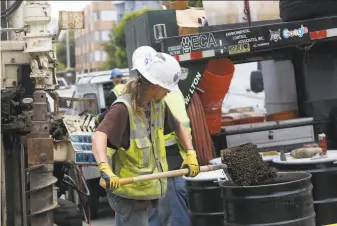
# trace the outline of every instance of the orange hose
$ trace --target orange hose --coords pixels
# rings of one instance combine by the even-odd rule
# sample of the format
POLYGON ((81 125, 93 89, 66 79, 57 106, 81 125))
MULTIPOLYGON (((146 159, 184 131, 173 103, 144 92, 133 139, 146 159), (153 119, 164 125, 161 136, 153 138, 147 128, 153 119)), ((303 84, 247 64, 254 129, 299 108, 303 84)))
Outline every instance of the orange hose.
POLYGON ((205 115, 203 107, 201 102, 197 93, 193 94, 190 104, 187 109, 187 112, 191 122, 192 136, 193 140, 193 144, 196 149, 199 164, 204 165, 208 164, 210 160, 215 158, 214 149, 212 141, 207 124, 205 115))
POLYGON ((204 92, 199 93, 200 100, 203 106, 208 127, 211 134, 218 133, 221 131, 221 109, 224 96, 226 95, 229 89, 234 72, 235 68, 233 63, 229 59, 225 58, 209 60, 208 64, 198 85, 198 88, 204 92))

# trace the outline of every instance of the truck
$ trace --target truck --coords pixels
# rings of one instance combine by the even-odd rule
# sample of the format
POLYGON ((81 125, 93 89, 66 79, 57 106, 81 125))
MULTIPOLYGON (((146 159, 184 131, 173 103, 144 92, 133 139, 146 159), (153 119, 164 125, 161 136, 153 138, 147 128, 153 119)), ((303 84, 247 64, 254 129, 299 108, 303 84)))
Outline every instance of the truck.
POLYGON ((57 79, 58 85, 58 89, 56 91, 60 97, 73 97, 74 93, 74 85, 68 85, 68 84, 65 78, 61 77, 58 77, 57 79))
MULTIPOLYGON (((296 106, 298 118, 280 121, 273 121, 243 125, 221 126, 220 132, 211 134, 215 151, 214 158, 219 157, 222 149, 239 145, 253 140, 259 151, 290 149, 315 141, 318 133, 327 134, 329 148, 336 148, 336 119, 335 68, 336 31, 337 17, 331 5, 334 1, 319 2, 320 11, 312 5, 318 1, 311 1, 303 5, 304 0, 299 1, 281 0, 281 2, 291 2, 292 6, 283 8, 283 21, 263 21, 248 23, 240 23, 198 27, 198 33, 179 35, 176 18, 176 10, 159 10, 147 12, 128 23, 125 29, 129 67, 133 51, 139 46, 147 45, 176 57, 186 73, 186 79, 182 80, 179 85, 188 108, 192 96, 197 92, 198 85, 210 60, 227 58, 236 64, 261 62, 261 73, 250 73, 250 91, 259 94, 263 92, 266 98, 266 114, 284 110, 283 99, 267 99, 271 96, 285 96, 287 110, 296 106), (243 33, 247 36, 242 40, 234 35, 243 33), (290 77, 285 84, 279 78, 290 77), (329 12, 323 18, 318 12, 329 12), (266 82, 265 76, 271 77, 271 83, 266 82), (296 89, 290 90, 292 83, 296 89)), ((10 23, 2 23, 1 30, 1 97, 1 208, 2 225, 69 225, 82 225, 82 215, 89 223, 90 207, 90 192, 81 170, 83 166, 96 166, 91 149, 91 135, 94 130, 94 117, 97 113, 98 107, 95 99, 76 97, 62 98, 54 92, 58 85, 55 75, 55 37, 46 31, 46 25, 50 19, 50 7, 47 1, 2 1, 1 17, 7 19, 10 23), (52 115, 47 100, 52 97, 54 109, 52 115), (83 105, 80 112, 76 109, 69 108, 76 103, 83 105), (69 105, 59 106, 60 99, 70 101, 69 105)), ((315 209, 321 203, 329 206, 322 211, 326 217, 318 217, 317 225, 325 225, 337 222, 334 211, 337 207, 336 199, 337 195, 329 190, 329 204, 325 200, 315 203, 315 209)), ((60 29, 81 29, 84 25, 83 13, 69 12, 61 12, 60 29)), ((325 183, 331 183, 337 180, 330 180, 325 183)))
MULTIPOLYGON (((318 134, 324 133, 327 138, 328 147, 332 150, 336 149, 336 94, 335 90, 336 60, 335 50, 337 46, 336 36, 337 12, 335 2, 327 1, 301 1, 279 0, 281 19, 254 21, 249 19, 249 4, 245 1, 246 22, 206 26, 207 17, 199 18, 199 26, 193 25, 189 30, 184 28, 189 27, 181 21, 178 23, 178 15, 187 14, 189 9, 185 8, 179 11, 174 9, 162 11, 158 10, 147 12, 128 22, 125 27, 128 60, 130 64, 133 52, 137 47, 146 45, 175 57, 183 69, 184 79, 179 82, 179 86, 185 98, 185 102, 188 109, 192 97, 197 93, 201 96, 215 88, 219 89, 215 83, 209 90, 199 90, 199 85, 203 77, 208 64, 213 60, 220 59, 228 59, 236 65, 260 62, 259 71, 250 75, 250 91, 259 94, 264 92, 265 100, 266 119, 259 123, 219 126, 219 132, 211 133, 215 153, 213 158, 219 158, 221 150, 251 142, 256 144, 258 151, 262 153, 268 151, 289 151, 309 143, 315 143, 318 139, 318 134), (285 116, 278 118, 279 114, 285 112, 285 116)), ((337 223, 337 218, 329 209, 335 209, 337 205, 337 192, 320 192, 315 189, 314 202, 316 214, 316 225, 325 225, 337 223)), ((325 186, 332 186, 337 177, 331 176, 328 180, 324 180, 325 186)), ((332 164, 330 171, 336 170, 332 164)))

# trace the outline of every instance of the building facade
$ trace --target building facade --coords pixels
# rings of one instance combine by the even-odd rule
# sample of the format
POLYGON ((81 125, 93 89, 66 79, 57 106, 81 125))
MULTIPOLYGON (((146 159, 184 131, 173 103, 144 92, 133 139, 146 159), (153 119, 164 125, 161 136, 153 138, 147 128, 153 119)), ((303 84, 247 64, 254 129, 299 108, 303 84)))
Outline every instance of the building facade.
POLYGON ((112 28, 117 25, 117 13, 115 7, 114 1, 93 1, 84 8, 85 22, 85 29, 75 30, 75 44, 76 66, 76 72, 83 73, 97 71, 101 70, 104 62, 107 58, 107 54, 104 50, 103 44, 109 42, 112 34, 112 28))
POLYGON ((134 1, 128 0, 130 1, 115 1, 114 3, 116 8, 117 18, 117 22, 118 22, 123 18, 125 14, 132 12, 141 10, 146 8, 157 9, 161 9, 161 1, 134 1))

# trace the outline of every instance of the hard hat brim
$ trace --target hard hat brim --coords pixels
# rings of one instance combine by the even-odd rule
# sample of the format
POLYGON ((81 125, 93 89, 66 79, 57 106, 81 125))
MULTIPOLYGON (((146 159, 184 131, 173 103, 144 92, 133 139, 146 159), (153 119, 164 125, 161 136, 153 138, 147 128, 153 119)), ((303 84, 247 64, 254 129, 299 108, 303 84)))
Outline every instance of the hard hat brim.
POLYGON ((137 67, 137 64, 134 68, 134 70, 138 70, 139 73, 147 80, 152 84, 155 85, 157 85, 163 88, 173 92, 178 91, 180 91, 178 84, 176 84, 172 86, 166 85, 159 81, 154 79, 150 76, 148 74, 143 67, 137 67))

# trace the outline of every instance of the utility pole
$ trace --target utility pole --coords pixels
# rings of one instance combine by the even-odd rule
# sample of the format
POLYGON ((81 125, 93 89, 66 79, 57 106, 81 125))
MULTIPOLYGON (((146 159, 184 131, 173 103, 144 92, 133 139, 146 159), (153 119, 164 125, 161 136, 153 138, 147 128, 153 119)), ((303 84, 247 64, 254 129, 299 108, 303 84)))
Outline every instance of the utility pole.
POLYGON ((70 61, 70 51, 69 36, 69 29, 67 29, 66 32, 66 45, 67 61, 67 68, 70 68, 71 67, 70 64, 71 66, 70 61))

